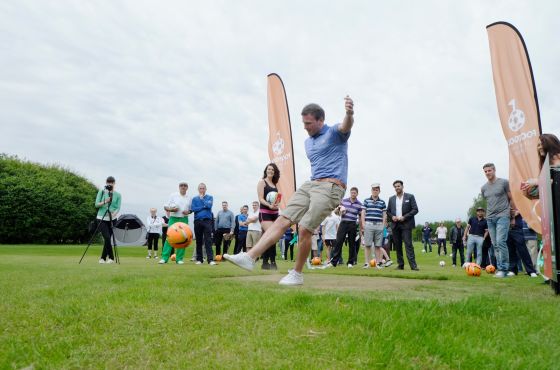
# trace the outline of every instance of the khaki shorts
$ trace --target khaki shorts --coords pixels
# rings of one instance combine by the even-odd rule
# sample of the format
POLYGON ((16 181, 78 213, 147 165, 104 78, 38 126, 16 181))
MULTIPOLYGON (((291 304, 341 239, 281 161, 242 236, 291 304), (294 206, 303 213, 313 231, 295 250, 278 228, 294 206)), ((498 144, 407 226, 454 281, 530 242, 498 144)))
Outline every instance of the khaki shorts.
POLYGON ((289 201, 288 205, 281 213, 282 216, 304 228, 312 232, 318 227, 321 223, 340 203, 345 193, 345 189, 333 183, 316 181, 306 181, 294 194, 289 201))
POLYGON ((246 240, 246 248, 251 248, 256 245, 259 240, 261 236, 262 232, 260 231, 249 230, 247 233, 246 240))
POLYGON ((381 247, 383 239, 383 231, 384 227, 382 222, 378 223, 370 223, 366 222, 364 226, 364 245, 367 247, 371 247, 372 245, 376 247, 381 247))

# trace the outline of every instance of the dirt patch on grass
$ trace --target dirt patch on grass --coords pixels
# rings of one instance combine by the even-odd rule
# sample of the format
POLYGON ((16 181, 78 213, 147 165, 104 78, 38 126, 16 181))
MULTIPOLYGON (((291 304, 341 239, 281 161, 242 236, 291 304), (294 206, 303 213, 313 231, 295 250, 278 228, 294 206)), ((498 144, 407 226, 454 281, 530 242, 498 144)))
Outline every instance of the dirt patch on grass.
MULTIPOLYGON (((351 290, 358 291, 397 291, 401 289, 414 289, 415 287, 431 285, 437 282, 431 280, 409 279, 396 278, 376 277, 319 274, 315 275, 311 274, 306 274, 304 278, 304 283, 303 287, 307 288, 334 291, 347 291, 351 290)), ((238 277, 231 277, 226 279, 242 282, 276 283, 285 275, 277 274, 270 275, 254 275, 238 277)))

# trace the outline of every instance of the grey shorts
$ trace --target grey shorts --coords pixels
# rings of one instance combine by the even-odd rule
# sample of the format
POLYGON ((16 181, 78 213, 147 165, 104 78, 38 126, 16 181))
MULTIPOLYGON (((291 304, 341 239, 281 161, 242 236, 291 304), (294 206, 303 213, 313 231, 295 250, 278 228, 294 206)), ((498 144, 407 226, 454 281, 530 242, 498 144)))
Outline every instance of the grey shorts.
POLYGON ((383 240, 383 234, 384 226, 382 222, 374 223, 366 222, 364 229, 364 245, 367 247, 371 247, 372 245, 376 247, 381 247, 383 240))
POLYGON ((289 201, 287 207, 281 212, 281 216, 286 218, 304 228, 312 232, 318 227, 321 223, 340 203, 346 190, 340 186, 330 182, 310 181, 306 181, 293 195, 289 201))

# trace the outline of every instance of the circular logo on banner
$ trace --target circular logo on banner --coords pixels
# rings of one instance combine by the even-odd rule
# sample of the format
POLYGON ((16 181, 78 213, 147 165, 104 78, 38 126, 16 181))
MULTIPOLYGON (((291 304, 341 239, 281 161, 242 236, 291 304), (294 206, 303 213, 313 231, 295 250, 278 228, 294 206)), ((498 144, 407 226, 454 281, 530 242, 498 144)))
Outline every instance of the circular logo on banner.
POLYGON ((284 151, 285 143, 284 145, 284 140, 280 137, 280 133, 278 131, 277 133, 277 140, 273 143, 272 148, 273 153, 278 156, 279 155, 284 151))
POLYGON ((519 109, 516 108, 515 99, 512 99, 509 103, 508 105, 512 106, 512 110, 509 116, 508 121, 508 125, 510 129, 514 132, 518 131, 524 126, 525 122, 525 115, 523 111, 519 109))

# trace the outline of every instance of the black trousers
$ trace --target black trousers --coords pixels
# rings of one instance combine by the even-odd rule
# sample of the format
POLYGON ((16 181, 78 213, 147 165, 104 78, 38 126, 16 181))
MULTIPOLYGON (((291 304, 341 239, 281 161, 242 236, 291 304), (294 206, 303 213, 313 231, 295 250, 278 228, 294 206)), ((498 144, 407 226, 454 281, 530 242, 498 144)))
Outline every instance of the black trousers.
MULTIPOLYGON (((263 264, 271 263, 276 263, 276 253, 277 255, 276 247, 276 243, 273 243, 262 255, 263 264)), ((261 236, 264 235, 264 230, 261 236)))
POLYGON ((218 228, 214 235, 214 239, 216 247, 216 255, 221 255, 222 245, 223 242, 223 253, 228 253, 228 250, 231 243, 231 240, 227 240, 223 238, 223 234, 229 234, 231 230, 232 229, 226 228, 218 228))
POLYGON ((113 220, 113 225, 111 225, 111 222, 106 220, 100 220, 101 224, 99 228, 104 240, 104 245, 101 257, 101 259, 106 259, 107 257, 112 260, 114 260, 113 248, 112 246, 113 226, 116 220, 113 220))
POLYGON ((285 239, 283 240, 284 244, 284 256, 286 261, 288 258, 288 250, 290 253, 290 260, 293 261, 294 259, 294 245, 289 242, 292 240, 287 240, 285 239))
POLYGON ((534 267, 528 250, 526 246, 524 235, 522 230, 513 229, 509 231, 507 243, 508 247, 509 255, 509 270, 517 274, 518 272, 518 262, 520 258, 525 268, 526 274, 536 273, 535 267, 534 267))
POLYGON ((239 233, 236 239, 234 250, 234 254, 237 254, 241 252, 241 251, 246 252, 246 241, 247 231, 245 231, 239 233))
POLYGON ((342 221, 339 226, 337 233, 336 241, 334 246, 331 258, 331 265, 336 266, 342 259, 342 248, 347 235, 348 237, 349 255, 348 264, 356 265, 357 261, 357 257, 355 243, 357 231, 356 227, 356 223, 353 221, 342 221))
POLYGON ((209 263, 213 261, 212 240, 212 232, 213 224, 212 220, 208 219, 204 219, 200 220, 194 220, 194 227, 196 242, 197 261, 203 262, 202 247, 204 243, 207 257, 207 262, 209 263))
POLYGON ((394 245, 397 255, 397 259, 398 267, 404 268, 404 261, 402 247, 403 241, 404 241, 407 258, 410 268, 418 268, 415 259, 415 254, 412 242, 412 229, 407 228, 403 228, 398 224, 392 228, 392 234, 394 245))
POLYGON ((464 249, 463 241, 459 241, 461 242, 454 242, 452 245, 452 264, 456 266, 456 262, 457 252, 459 252, 460 256, 461 267, 465 262, 464 249))
POLYGON ((147 247, 149 251, 152 250, 152 246, 153 248, 153 250, 156 251, 158 250, 159 234, 160 233, 148 233, 147 246, 147 247))
MULTIPOLYGON (((497 266, 497 262, 495 257, 496 256, 491 253, 490 254, 491 247, 492 245, 489 237, 488 237, 484 240, 482 248, 482 262, 481 267, 484 268, 489 265, 492 264, 493 266, 497 266)), ((476 259, 476 248, 474 251, 475 257, 476 259)))

